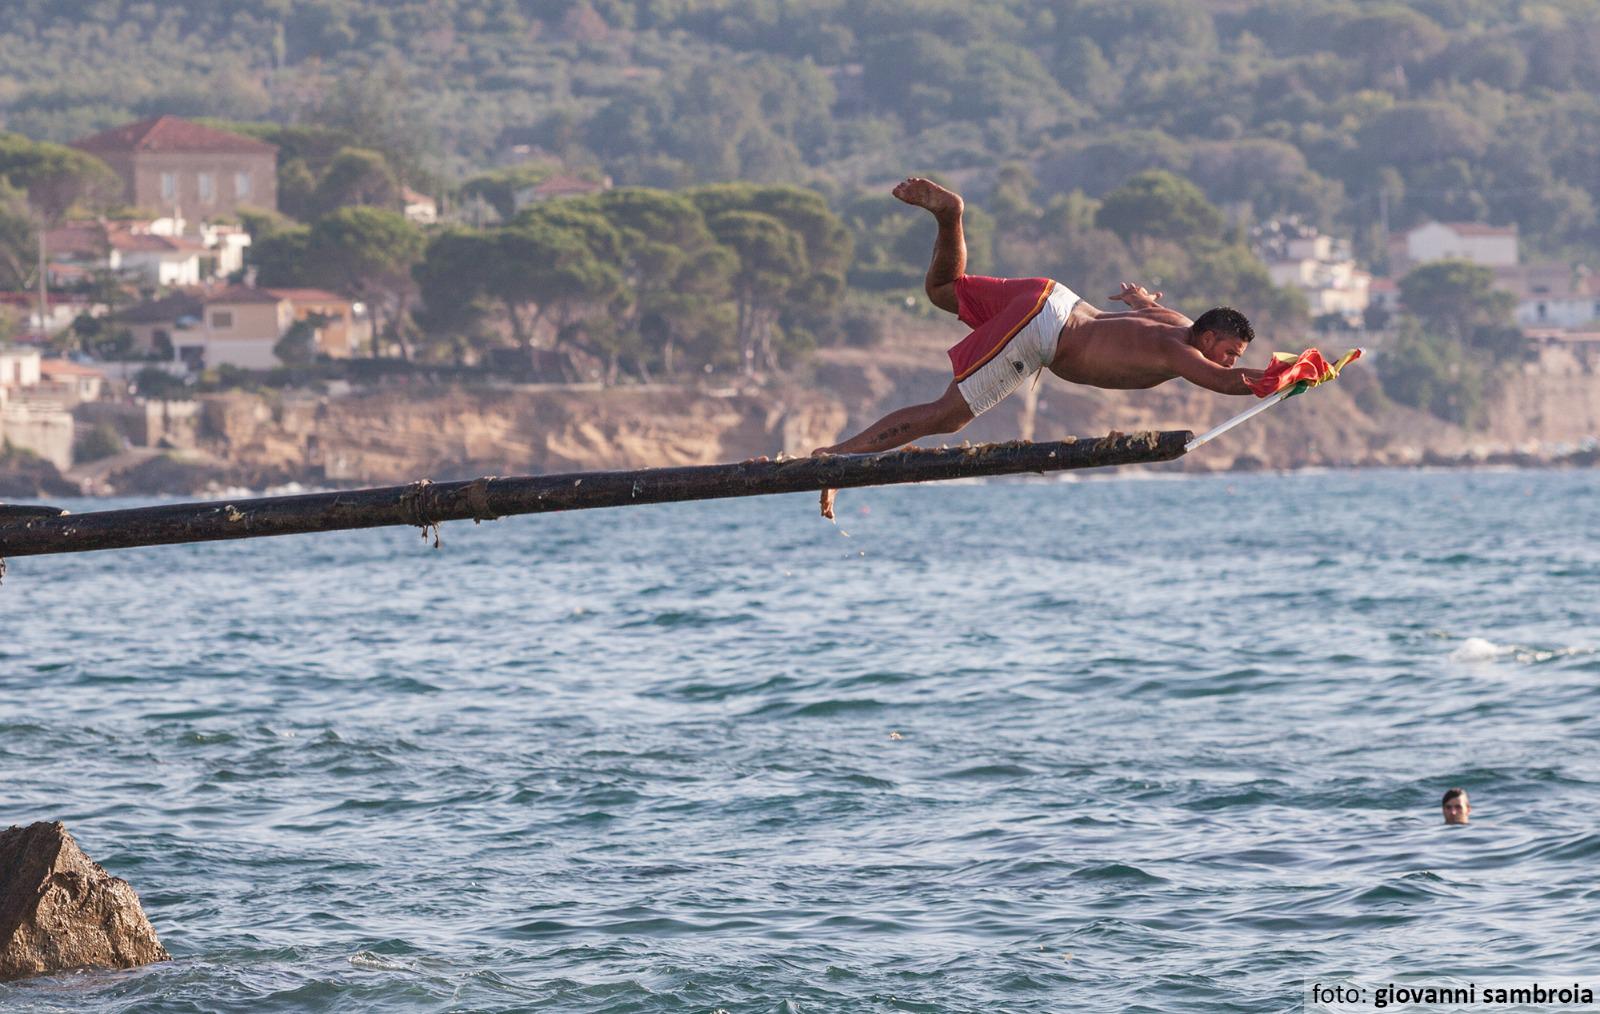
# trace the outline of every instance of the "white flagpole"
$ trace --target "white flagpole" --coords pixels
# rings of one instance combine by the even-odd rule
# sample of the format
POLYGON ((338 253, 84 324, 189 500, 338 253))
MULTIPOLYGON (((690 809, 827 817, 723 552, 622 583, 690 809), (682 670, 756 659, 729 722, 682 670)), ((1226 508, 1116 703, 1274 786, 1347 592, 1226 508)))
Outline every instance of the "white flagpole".
POLYGON ((1298 385, 1291 385, 1268 397, 1252 407, 1188 442, 1185 446, 1185 454, 1197 448, 1295 393, 1298 385))

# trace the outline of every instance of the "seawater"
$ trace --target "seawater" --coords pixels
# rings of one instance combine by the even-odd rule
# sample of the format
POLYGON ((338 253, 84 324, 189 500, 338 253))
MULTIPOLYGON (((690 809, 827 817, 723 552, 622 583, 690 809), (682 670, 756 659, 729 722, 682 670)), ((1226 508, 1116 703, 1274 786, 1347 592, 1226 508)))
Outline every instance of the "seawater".
POLYGON ((1366 472, 922 486, 844 492, 839 529, 816 518, 810 496, 695 503, 446 525, 440 551, 405 529, 13 560, 0 595, 0 825, 63 819, 90 855, 134 885, 174 961, 130 972, 73 974, 0 986, 6 1012, 401 1011, 1276 1011, 1298 1009, 1304 983, 1586 978, 1595 966, 1600 758, 1600 472, 1366 472), (1444 828, 1438 798, 1458 783, 1472 793, 1473 824, 1444 828))

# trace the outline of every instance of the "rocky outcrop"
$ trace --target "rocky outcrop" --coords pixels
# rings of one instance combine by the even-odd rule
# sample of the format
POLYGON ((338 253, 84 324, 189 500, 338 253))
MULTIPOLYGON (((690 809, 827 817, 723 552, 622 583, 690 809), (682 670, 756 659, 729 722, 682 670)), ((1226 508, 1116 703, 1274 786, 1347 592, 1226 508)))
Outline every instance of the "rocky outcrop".
POLYGON ((0 455, 0 500, 29 500, 43 497, 76 496, 80 491, 76 485, 65 479, 55 465, 41 458, 15 453, 0 455))
POLYGON ((37 822, 25 828, 14 826, 0 833, 0 981, 81 968, 128 968, 170 959, 127 882, 111 876, 83 853, 62 823, 37 822))

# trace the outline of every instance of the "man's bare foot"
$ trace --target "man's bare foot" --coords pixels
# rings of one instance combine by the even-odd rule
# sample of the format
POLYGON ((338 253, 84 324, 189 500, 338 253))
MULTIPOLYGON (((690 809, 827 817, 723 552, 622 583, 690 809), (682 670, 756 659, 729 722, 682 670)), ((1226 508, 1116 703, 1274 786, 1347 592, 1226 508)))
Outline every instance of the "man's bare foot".
MULTIPOLYGON (((837 490, 824 488, 821 492, 820 503, 821 516, 830 520, 834 518, 834 504, 837 490)), ((811 453, 812 457, 836 453, 835 449, 838 445, 816 448, 811 453)))
POLYGON ((834 511, 834 505, 838 490, 834 489, 825 489, 821 491, 820 504, 820 508, 822 517, 832 520, 835 516, 834 511))
POLYGON ((911 177, 892 188, 892 195, 905 203, 926 208, 937 217, 960 216, 964 208, 963 200, 959 195, 925 178, 911 177))

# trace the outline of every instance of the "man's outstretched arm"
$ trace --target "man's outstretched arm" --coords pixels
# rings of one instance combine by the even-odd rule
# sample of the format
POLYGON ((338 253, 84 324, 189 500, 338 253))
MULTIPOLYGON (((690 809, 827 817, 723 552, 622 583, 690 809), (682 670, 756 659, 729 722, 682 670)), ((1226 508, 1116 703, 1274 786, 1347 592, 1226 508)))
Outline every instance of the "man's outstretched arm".
POLYGON ((1258 379, 1264 371, 1251 369, 1224 367, 1209 360, 1193 346, 1175 344, 1169 352, 1166 365, 1177 376, 1205 389, 1228 395, 1248 395, 1253 393, 1246 381, 1258 379))

